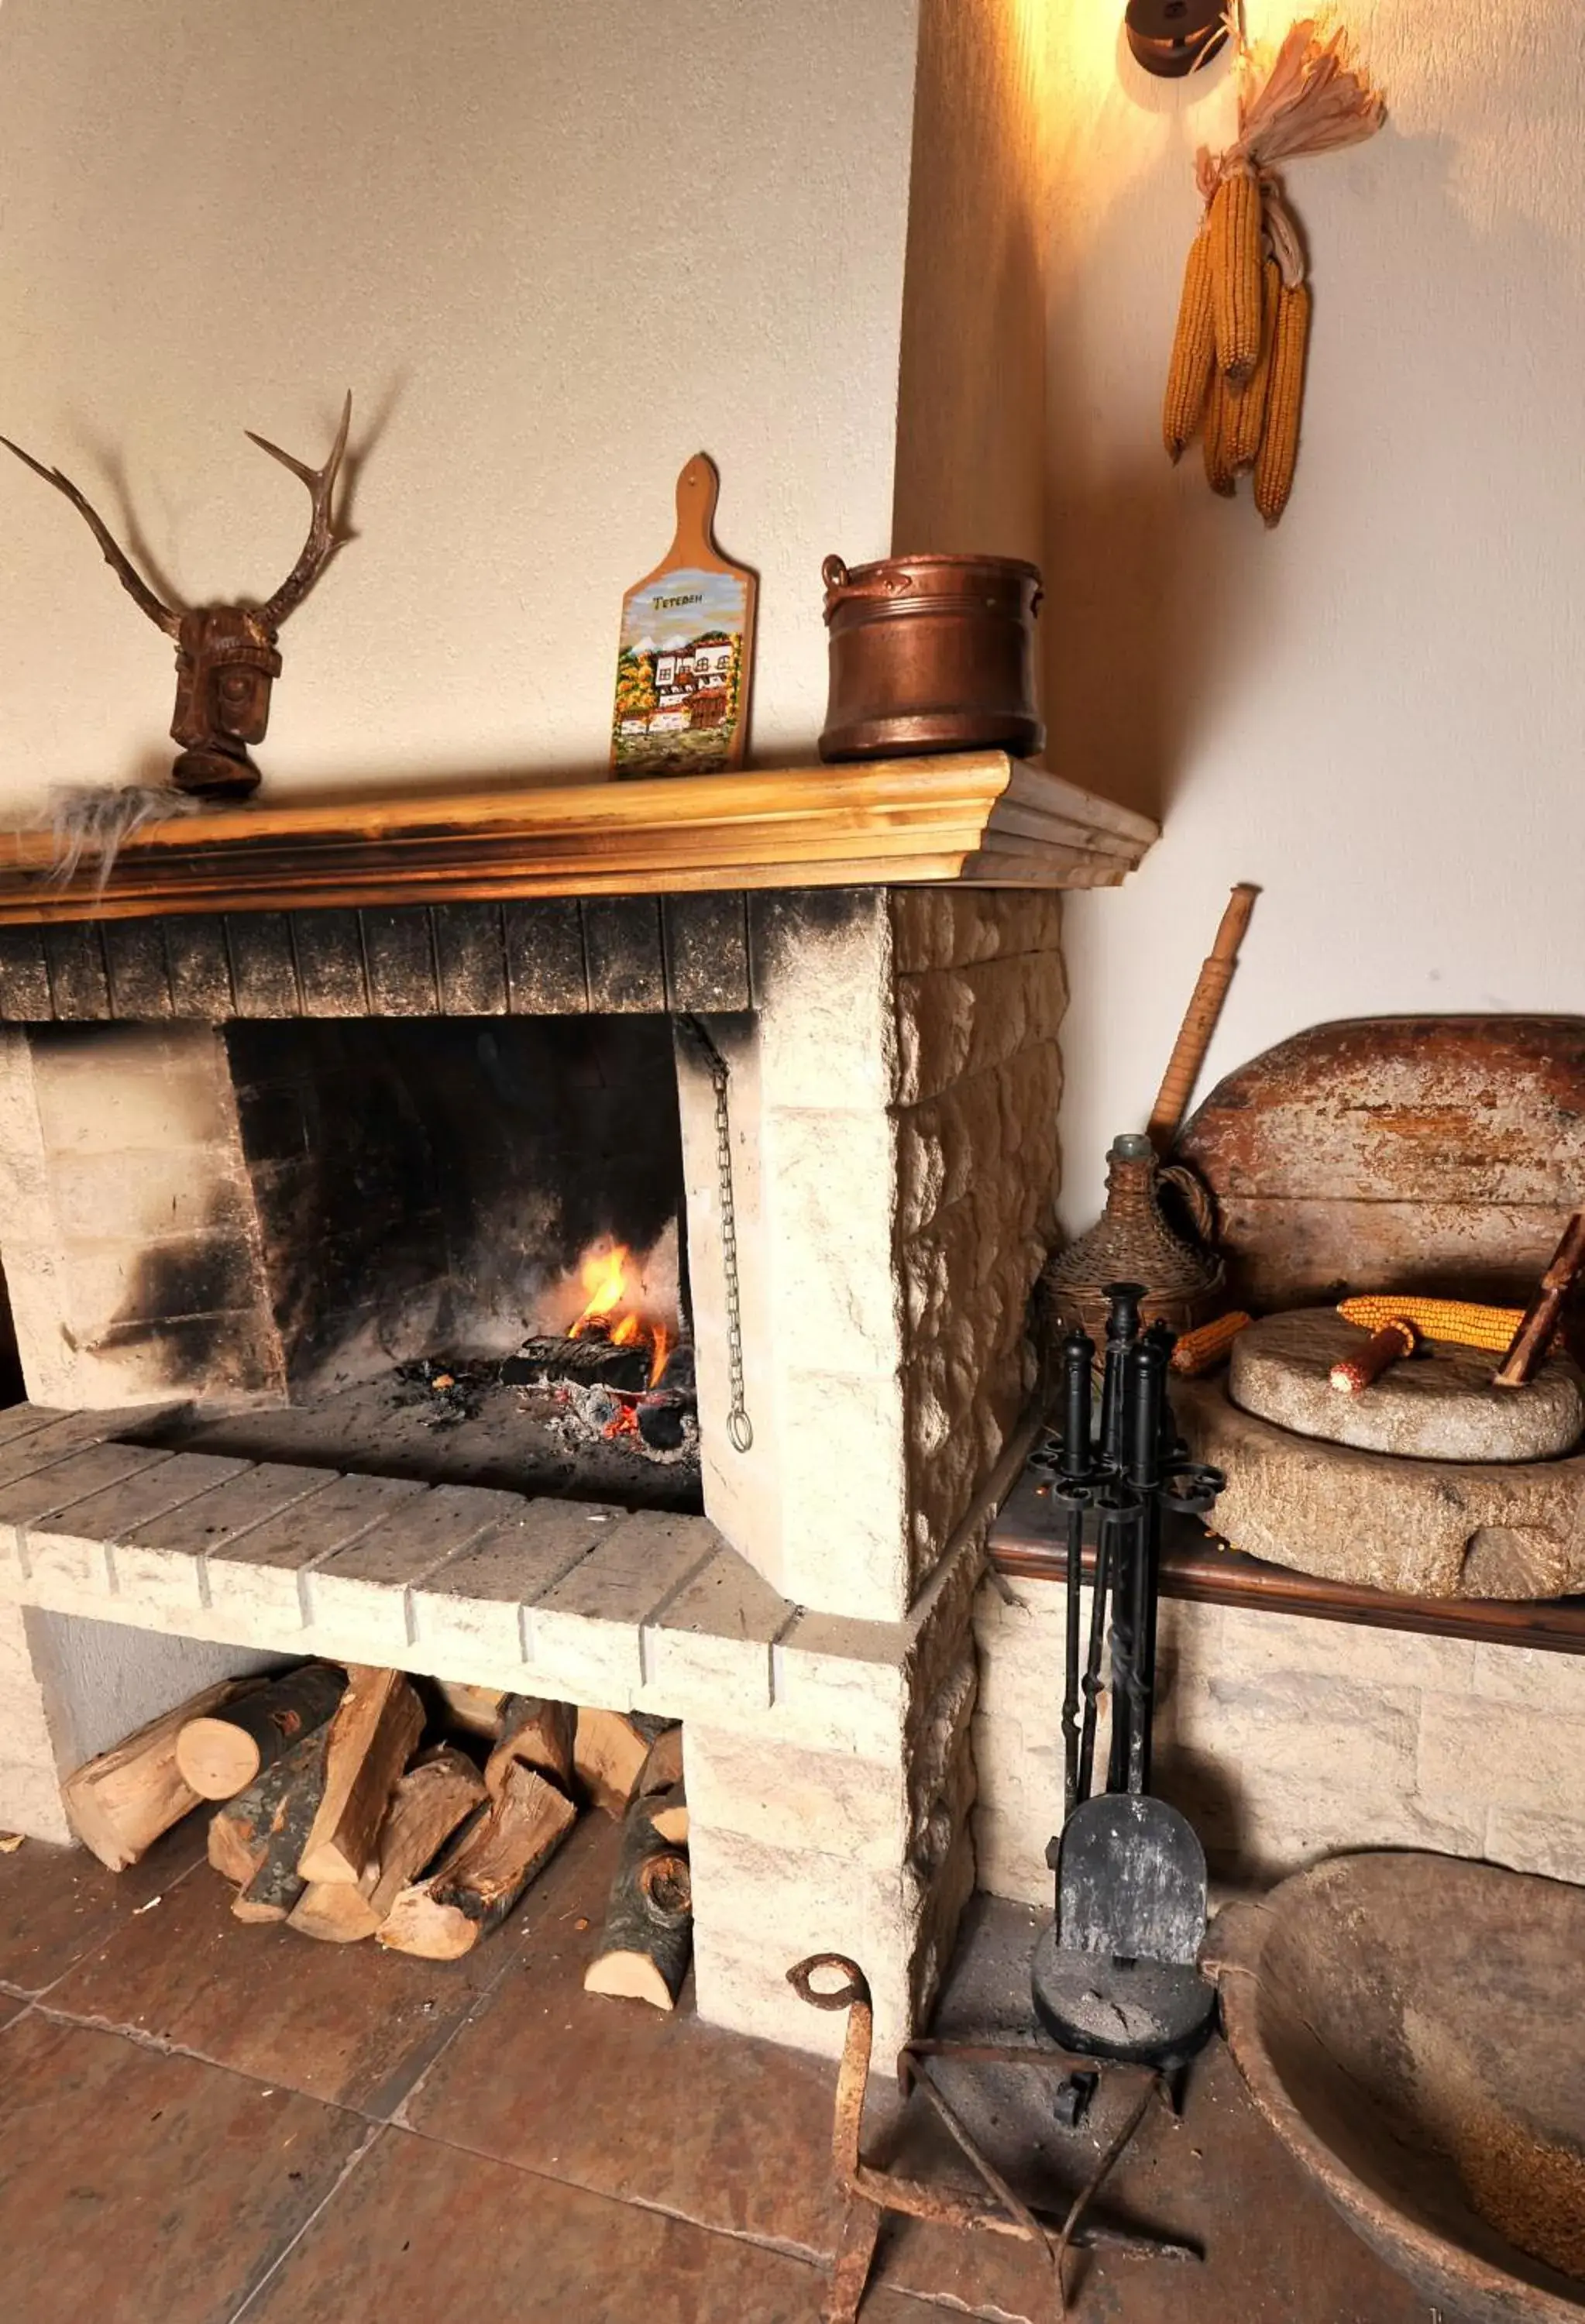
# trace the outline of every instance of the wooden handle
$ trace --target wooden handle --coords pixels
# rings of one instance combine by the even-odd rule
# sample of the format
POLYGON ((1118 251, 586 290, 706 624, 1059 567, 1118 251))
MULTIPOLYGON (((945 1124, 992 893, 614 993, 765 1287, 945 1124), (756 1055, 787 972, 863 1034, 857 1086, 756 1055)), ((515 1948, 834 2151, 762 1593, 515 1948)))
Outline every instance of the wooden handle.
POLYGON ((1414 1353, 1419 1338, 1415 1326, 1405 1318, 1394 1318, 1383 1324, 1372 1336, 1358 1356, 1339 1360, 1330 1368, 1331 1387, 1342 1393, 1357 1394, 1368 1388, 1395 1362, 1414 1353))
POLYGON ((1169 1151, 1186 1111, 1218 1023, 1258 890, 1251 883, 1240 883, 1233 888, 1210 954, 1204 961, 1166 1070, 1146 1131, 1158 1155, 1169 1151))
POLYGON ((719 474, 709 456, 700 451, 687 463, 679 474, 676 489, 677 529, 670 553, 670 561, 695 564, 714 562, 716 558, 713 529, 719 492, 719 474))
POLYGON ((1572 1215, 1553 1258, 1493 1379, 1493 1385, 1507 1388, 1527 1385, 1540 1366, 1557 1327, 1567 1296, 1585 1263, 1585 1210, 1572 1215))

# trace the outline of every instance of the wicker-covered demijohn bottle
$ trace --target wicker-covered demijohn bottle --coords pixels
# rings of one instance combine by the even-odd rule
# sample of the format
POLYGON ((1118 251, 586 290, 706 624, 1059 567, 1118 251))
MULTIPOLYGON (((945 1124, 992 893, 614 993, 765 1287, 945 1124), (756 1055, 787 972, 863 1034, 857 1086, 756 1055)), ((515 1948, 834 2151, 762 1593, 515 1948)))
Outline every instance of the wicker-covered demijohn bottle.
POLYGON ((1116 1137, 1109 1152, 1106 1208, 1096 1224, 1070 1246, 1050 1257, 1040 1278, 1047 1345, 1077 1326, 1102 1343, 1108 1305, 1105 1286, 1126 1280, 1146 1287, 1140 1312, 1147 1323, 1161 1320, 1180 1334, 1218 1314, 1222 1303, 1224 1272, 1221 1259, 1210 1246, 1194 1247, 1172 1230, 1162 1213, 1156 1190, 1164 1178, 1179 1193, 1198 1233, 1209 1237, 1213 1227, 1211 1200, 1202 1182, 1183 1165, 1160 1163, 1149 1139, 1138 1133, 1116 1137))

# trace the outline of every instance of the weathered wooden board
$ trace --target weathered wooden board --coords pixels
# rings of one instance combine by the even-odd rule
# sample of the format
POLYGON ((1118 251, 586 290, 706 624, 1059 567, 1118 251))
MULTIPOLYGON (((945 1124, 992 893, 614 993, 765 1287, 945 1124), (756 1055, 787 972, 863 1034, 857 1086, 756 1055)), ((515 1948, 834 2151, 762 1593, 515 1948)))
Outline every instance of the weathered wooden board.
POLYGON ((1315 1027, 1261 1055, 1221 1082, 1185 1125, 1175 1151, 1201 1173, 1215 1195, 1232 1302, 1268 1310, 1382 1289, 1415 1290, 1522 1305, 1548 1261, 1568 1216, 1585 1198, 1585 1017, 1460 1014, 1350 1020, 1315 1027))

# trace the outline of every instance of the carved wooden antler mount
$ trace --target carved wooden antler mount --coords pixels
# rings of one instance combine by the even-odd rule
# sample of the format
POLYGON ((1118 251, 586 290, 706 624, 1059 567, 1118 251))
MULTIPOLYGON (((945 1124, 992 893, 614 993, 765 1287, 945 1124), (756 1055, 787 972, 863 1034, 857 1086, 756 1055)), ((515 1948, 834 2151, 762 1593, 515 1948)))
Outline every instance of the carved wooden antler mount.
POLYGON ((178 692, 170 735, 183 747, 171 770, 176 788, 207 796, 241 798, 256 788, 261 777, 247 751, 265 737, 272 682, 282 668, 275 641, 280 626, 304 599, 346 540, 336 531, 333 503, 350 427, 352 398, 347 394, 334 445, 323 467, 313 469, 249 429, 249 438, 301 479, 310 492, 311 510, 306 542, 288 576, 263 604, 232 603, 175 610, 166 605, 143 579, 83 493, 59 468, 49 468, 10 439, 0 436, 0 443, 71 502, 92 530, 107 562, 141 610, 177 645, 178 692))

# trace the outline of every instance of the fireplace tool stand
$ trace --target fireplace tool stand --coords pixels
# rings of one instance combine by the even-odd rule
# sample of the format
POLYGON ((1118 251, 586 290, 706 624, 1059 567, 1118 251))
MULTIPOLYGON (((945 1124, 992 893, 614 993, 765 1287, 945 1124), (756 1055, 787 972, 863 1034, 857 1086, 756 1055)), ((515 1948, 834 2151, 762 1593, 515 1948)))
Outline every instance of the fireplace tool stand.
POLYGON ((1174 1335, 1160 1323, 1140 1331, 1141 1286, 1110 1285, 1100 1432, 1092 1434, 1093 1342, 1081 1331, 1069 1333, 1062 1347, 1063 1428, 1054 1452, 1036 1456, 1053 1470, 1051 1499, 1067 1516, 1065 1680, 1064 1702, 1064 1824, 1046 1852, 1056 1877, 1055 1916, 1036 1947, 1031 1989, 1038 2018, 1055 2041, 1089 2056, 1179 2072, 1204 2042, 1215 2019, 1215 1990, 1195 1966, 1207 1923, 1204 1851, 1185 1817, 1149 1794, 1161 1526, 1164 1510, 1207 1511, 1225 1481, 1218 1471, 1191 1464, 1177 1440, 1165 1387, 1174 1335), (1103 1637, 1110 1646, 1110 1728, 1106 1787, 1092 1796, 1103 1637), (1083 1531, 1089 1512, 1094 1512, 1095 1550, 1087 1651, 1080 1672, 1083 1531))
POLYGON ((985 2184, 987 2196, 929 2184, 866 2159, 860 2146, 872 2043, 872 1997, 862 1969, 845 1955, 814 1954, 788 1971, 788 1980, 803 1999, 817 2008, 849 2012, 838 2077, 833 2136, 834 2174, 846 2200, 843 2230, 823 2313, 823 2324, 856 2324, 885 2215, 889 2210, 971 2233, 990 2233, 1027 2240, 1041 2253, 1052 2273, 1052 2314, 1059 2320, 1068 2316, 1063 2264, 1072 2248, 1104 2248, 1129 2255, 1194 2262, 1203 2256, 1195 2246, 1084 2218, 1088 2209, 1155 2101, 1171 2103, 1167 2078, 1153 2070, 1145 2075, 1134 2104, 1064 2213, 1057 2215, 1023 2202, 983 2153, 934 2079, 928 2061, 938 2059, 965 2065, 1029 2066, 1068 2080, 1089 2068, 1089 2059, 1032 2044, 917 2039, 902 2046, 896 2069, 903 2098, 917 2091, 926 2099, 985 2184), (828 1989, 813 1981, 819 1973, 831 1972, 843 1981, 828 1989))
POLYGON ((887 2209, 963 2229, 1015 2236, 1035 2244, 1051 2270, 1054 2316, 1068 2315, 1063 2266, 1070 2248, 1097 2246, 1163 2259, 1199 2259, 1193 2246, 1085 2220, 1087 2209, 1156 2102, 1176 2116, 1187 2064, 1212 2031, 1217 1994, 1195 1966, 1206 1923, 1206 1864, 1198 1838, 1181 1813, 1149 1794, 1161 1519, 1166 1511, 1205 1512, 1225 1482, 1218 1471, 1191 1464, 1176 1435, 1165 1386, 1174 1335, 1162 1324, 1140 1330, 1141 1286, 1110 1285, 1099 1440, 1092 1430, 1093 1341, 1076 1331, 1063 1342, 1063 1433, 1034 1459, 1052 1473, 1051 1498, 1067 1515, 1064 1829, 1046 1851, 1057 1877, 1056 1917, 1039 1940, 1031 1969, 1032 1997, 1043 2043, 914 2039, 898 2052, 899 2091, 925 2098, 984 2182, 986 2197, 932 2186, 865 2159, 860 2144, 872 2039, 871 1995, 860 1967, 842 1954, 816 1954, 788 1971, 789 1982, 811 2006, 849 2012, 836 2098, 833 2154, 847 2211, 825 2315, 825 2324, 855 2324, 887 2209), (1032 2067, 1058 2076, 1053 2108, 1057 2123, 1074 2131, 1083 2123, 1103 2072, 1137 2076, 1138 2090, 1083 2185, 1060 2218, 1023 2203, 980 2147, 930 2071, 935 2060, 967 2065, 1032 2067), (1109 1642, 1110 1708, 1106 1788, 1092 1796, 1101 1703, 1102 1648, 1109 1642), (1096 1543, 1088 1641, 1083 1639, 1083 1532, 1092 1512, 1096 1543), (823 1971, 842 1980, 829 1988, 813 1981, 823 1971))

